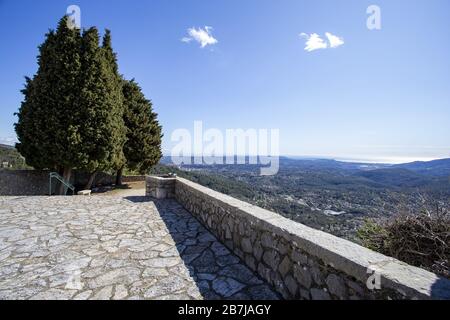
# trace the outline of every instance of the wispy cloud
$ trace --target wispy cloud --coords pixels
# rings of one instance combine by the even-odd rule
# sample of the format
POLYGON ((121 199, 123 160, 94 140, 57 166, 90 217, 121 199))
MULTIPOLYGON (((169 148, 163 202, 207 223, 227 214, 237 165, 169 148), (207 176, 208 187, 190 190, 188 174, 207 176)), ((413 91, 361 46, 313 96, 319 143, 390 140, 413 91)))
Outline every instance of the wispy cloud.
POLYGON ((341 38, 328 32, 325 33, 325 34, 328 39, 331 48, 335 48, 340 46, 344 44, 344 40, 341 38))
POLYGON ((191 42, 193 40, 198 41, 196 42, 200 43, 202 49, 208 45, 213 45, 217 43, 219 41, 212 36, 212 32, 213 28, 208 26, 206 26, 203 28, 199 27, 198 29, 194 27, 188 29, 188 36, 182 38, 181 41, 187 43, 191 42))
POLYGON ((316 33, 309 34, 303 33, 300 34, 300 37, 306 39, 305 46, 304 50, 309 52, 320 49, 335 48, 336 48, 344 44, 344 40, 342 38, 332 34, 326 31, 325 35, 328 41, 328 43, 323 39, 316 33))
POLYGON ((300 36, 306 39, 305 47, 304 49, 309 52, 320 49, 325 49, 328 47, 326 42, 325 44, 324 40, 318 35, 319 34, 313 33, 309 35, 305 33, 301 33, 300 36))

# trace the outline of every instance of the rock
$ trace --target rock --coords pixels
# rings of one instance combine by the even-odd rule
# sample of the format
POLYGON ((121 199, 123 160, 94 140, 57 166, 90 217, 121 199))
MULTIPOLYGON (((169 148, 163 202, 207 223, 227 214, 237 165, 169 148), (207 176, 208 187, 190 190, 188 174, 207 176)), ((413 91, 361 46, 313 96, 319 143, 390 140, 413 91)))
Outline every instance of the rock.
POLYGON ((225 255, 230 254, 230 252, 225 246, 220 243, 216 241, 212 243, 211 248, 211 249, 216 257, 225 255))
POLYGON ((296 249, 293 249, 291 256, 292 260, 295 262, 297 262, 304 265, 307 264, 308 259, 307 256, 301 253, 296 249))
POLYGON ((243 283, 250 284, 259 284, 259 280, 255 277, 254 273, 251 271, 245 266, 241 264, 234 264, 236 265, 227 266, 219 270, 218 274, 222 276, 225 276, 233 278, 243 283))
POLYGON ((39 293, 31 298, 31 300, 67 300, 69 299, 75 294, 76 290, 66 290, 53 288, 43 292, 39 293))
POLYGON ((115 293, 113 299, 116 300, 120 300, 126 298, 128 295, 128 291, 124 285, 117 285, 115 288, 115 293))
POLYGON ((178 257, 179 255, 179 253, 176 247, 171 247, 171 248, 165 251, 160 253, 159 256, 162 257, 178 257))
POLYGON ((173 247, 163 243, 162 243, 160 244, 159 244, 151 248, 152 251, 156 251, 163 252, 167 251, 172 248, 173 250, 173 247))
POLYGON ((260 243, 255 243, 254 247, 253 248, 253 254, 254 256, 257 261, 260 261, 262 256, 264 252, 264 251, 260 243))
POLYGON ((228 277, 220 276, 212 282, 212 287, 215 292, 221 296, 226 298, 231 296, 235 294, 245 287, 245 285, 233 279, 228 277))
POLYGON ((141 261, 141 265, 142 264, 148 267, 161 268, 173 267, 174 266, 180 263, 182 261, 177 257, 175 258, 157 258, 141 261))
POLYGON ((192 246, 188 246, 183 252, 183 254, 200 254, 207 250, 208 246, 204 245, 190 245, 192 246))
POLYGON ((183 254, 182 256, 183 262, 187 265, 188 265, 194 260, 201 255, 199 254, 183 254))
POLYGON ((267 281, 270 281, 270 278, 271 270, 264 265, 263 263, 259 263, 257 269, 258 274, 267 281))
POLYGON ((90 300, 108 300, 111 298, 112 292, 112 286, 108 286, 103 288, 94 295, 90 300))
POLYGON ((344 280, 340 277, 334 274, 330 274, 327 278, 326 280, 326 284, 330 293, 336 296, 341 299, 346 299, 347 297, 347 288, 346 288, 344 280))
POLYGON ((252 270, 255 271, 256 269, 256 262, 252 255, 246 255, 245 258, 245 262, 248 267, 252 270))
POLYGON ((203 233, 199 235, 197 239, 199 243, 206 243, 213 242, 217 243, 217 241, 215 237, 210 233, 208 232, 203 232, 203 233))
POLYGON ((227 226, 225 230, 225 238, 228 239, 232 239, 232 234, 229 227, 227 226))
POLYGON ((169 275, 168 271, 164 268, 155 268, 149 267, 145 269, 142 274, 143 277, 164 277, 169 275))
POLYGON ((267 248, 275 248, 274 241, 274 239, 270 233, 266 232, 263 232, 261 236, 261 242, 262 246, 266 247, 267 248))
POLYGON ((360 296, 363 296, 364 294, 364 290, 362 286, 361 286, 357 283, 353 281, 347 281, 347 284, 350 289, 354 291, 353 292, 360 296))
POLYGON ((196 285, 198 288, 200 292, 206 292, 210 290, 211 289, 208 281, 204 280, 197 282, 196 285))
POLYGON ((249 253, 253 252, 252 244, 249 238, 243 238, 241 242, 241 247, 244 253, 249 253))
POLYGON ((311 296, 312 300, 331 300, 331 298, 329 294, 325 291, 322 289, 312 288, 310 291, 311 296))
POLYGON ((310 272, 308 271, 306 267, 303 267, 298 265, 294 265, 294 276, 297 281, 305 288, 308 289, 311 287, 312 279, 310 272))
POLYGON ((248 289, 248 292, 252 299, 257 300, 278 300, 279 298, 277 294, 272 290, 271 290, 269 286, 264 284, 264 285, 253 286, 248 289))
POLYGON ((211 281, 215 279, 216 277, 216 275, 214 274, 203 273, 199 273, 198 275, 197 273, 197 277, 201 280, 206 280, 211 281))
POLYGON ((172 276, 158 280, 156 284, 147 289, 147 290, 144 294, 144 298, 154 298, 172 293, 180 290, 184 288, 186 284, 183 279, 177 276, 172 276))
POLYGON ((298 286, 296 280, 290 275, 288 275, 284 280, 285 283, 288 290, 292 297, 296 297, 294 296, 296 295, 298 286))
POLYGON ((315 267, 312 267, 310 270, 314 281, 318 286, 322 286, 324 284, 324 280, 321 272, 319 268, 315 267))
POLYGON ((132 267, 125 268, 115 269, 102 274, 99 276, 89 281, 89 287, 93 289, 101 287, 108 286, 114 284, 128 284, 133 282, 139 279, 140 274, 140 270, 136 268, 132 267))
POLYGON ((277 251, 278 251, 280 255, 285 255, 288 251, 288 245, 284 239, 280 239, 277 244, 277 251))
POLYGON ((235 264, 240 262, 239 258, 234 255, 230 254, 231 255, 221 256, 216 259, 217 264, 222 267, 225 266, 235 264))
POLYGON ((277 271, 279 263, 280 258, 278 254, 275 250, 266 250, 263 255, 263 261, 269 266, 270 266, 273 271, 277 271))
POLYGON ((245 234, 245 230, 244 223, 241 221, 239 224, 238 228, 239 232, 239 234, 240 236, 244 236, 245 234))
POLYGON ((189 264, 195 268, 197 272, 204 273, 213 273, 217 272, 219 268, 215 262, 215 258, 211 250, 205 250, 202 255, 189 264))
POLYGON ((292 264, 292 263, 288 257, 286 255, 280 264, 278 268, 278 270, 283 278, 284 276, 285 278, 286 274, 290 271, 292 264))
POLYGON ((74 300, 87 300, 91 295, 93 291, 91 290, 87 290, 85 291, 84 291, 76 295, 73 299, 74 300))
POLYGON ((309 290, 301 289, 300 290, 300 295, 301 299, 305 300, 309 300, 311 299, 310 296, 309 290))

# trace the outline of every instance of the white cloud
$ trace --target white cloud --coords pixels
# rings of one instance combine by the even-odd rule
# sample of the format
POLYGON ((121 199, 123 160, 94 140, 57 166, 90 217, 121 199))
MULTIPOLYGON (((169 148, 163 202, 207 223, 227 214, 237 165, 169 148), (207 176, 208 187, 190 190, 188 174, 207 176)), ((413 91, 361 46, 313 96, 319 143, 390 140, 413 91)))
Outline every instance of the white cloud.
POLYGON ((327 43, 325 43, 323 39, 317 34, 313 33, 309 35, 305 33, 301 33, 300 36, 305 38, 306 40, 304 51, 305 50, 309 52, 320 49, 326 49, 327 47, 327 43))
POLYGON ((188 29, 188 33, 189 37, 184 37, 180 40, 183 42, 188 43, 194 40, 200 43, 202 49, 208 45, 213 45, 219 42, 218 41, 218 40, 213 37, 211 33, 213 29, 212 27, 205 26, 204 28, 200 28, 200 27, 197 29, 194 27, 188 29))
POLYGON ((344 42, 343 38, 341 38, 332 34, 328 32, 325 33, 325 34, 328 39, 328 40, 330 44, 330 48, 335 48, 340 46, 344 44, 344 42))
POLYGON ((320 49, 335 48, 336 48, 344 44, 344 42, 343 38, 341 38, 326 31, 325 35, 328 41, 329 42, 327 42, 323 39, 316 33, 309 34, 303 33, 300 34, 301 37, 306 39, 305 47, 304 50, 309 52, 320 49))

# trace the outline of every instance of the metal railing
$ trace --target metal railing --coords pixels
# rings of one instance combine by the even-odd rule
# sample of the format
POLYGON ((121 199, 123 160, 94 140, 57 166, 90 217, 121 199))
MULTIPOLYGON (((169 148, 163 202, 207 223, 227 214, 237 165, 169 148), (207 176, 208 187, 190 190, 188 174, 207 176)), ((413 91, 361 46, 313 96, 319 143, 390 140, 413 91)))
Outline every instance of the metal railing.
POLYGON ((52 179, 56 179, 61 183, 62 183, 64 187, 63 191, 66 196, 69 189, 72 191, 72 195, 74 195, 75 187, 67 181, 61 176, 57 173, 55 172, 51 172, 49 175, 49 194, 51 197, 52 193, 52 179))

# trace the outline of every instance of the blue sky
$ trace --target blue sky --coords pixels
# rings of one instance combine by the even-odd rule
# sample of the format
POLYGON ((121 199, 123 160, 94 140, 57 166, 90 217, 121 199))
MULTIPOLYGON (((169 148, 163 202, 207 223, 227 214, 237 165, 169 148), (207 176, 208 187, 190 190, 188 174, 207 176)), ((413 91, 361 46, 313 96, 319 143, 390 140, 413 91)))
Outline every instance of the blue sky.
POLYGON ((164 131, 163 150, 170 151, 173 145, 170 140, 171 133, 178 128, 193 130, 194 120, 202 120, 205 128, 256 128, 278 128, 280 132, 280 153, 286 155, 310 155, 342 158, 399 161, 450 157, 450 2, 445 0, 411 1, 372 1, 222 0, 74 1, 34 1, 0 0, 0 26, 2 42, 0 53, 0 141, 7 142, 15 137, 13 123, 17 120, 13 115, 21 104, 24 75, 31 76, 38 70, 36 62, 37 48, 49 28, 54 28, 68 6, 74 4, 81 7, 81 27, 94 26, 112 29, 113 45, 118 55, 120 72, 128 78, 134 77, 154 104, 164 131), (304 33, 308 35, 315 33, 327 43, 326 31, 340 38, 345 42, 339 47, 306 51, 304 33), (217 42, 202 47, 194 40, 187 42, 189 28, 204 29, 211 26, 210 34, 217 42), (373 3, 381 8, 381 30, 368 30, 366 9, 373 3))

